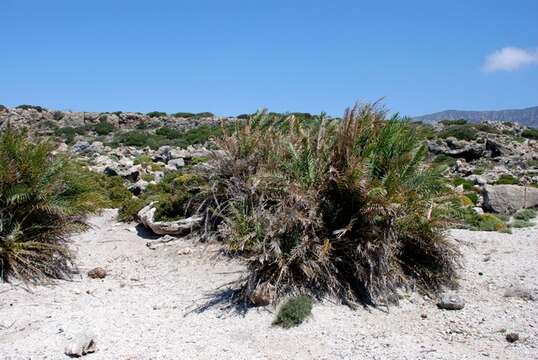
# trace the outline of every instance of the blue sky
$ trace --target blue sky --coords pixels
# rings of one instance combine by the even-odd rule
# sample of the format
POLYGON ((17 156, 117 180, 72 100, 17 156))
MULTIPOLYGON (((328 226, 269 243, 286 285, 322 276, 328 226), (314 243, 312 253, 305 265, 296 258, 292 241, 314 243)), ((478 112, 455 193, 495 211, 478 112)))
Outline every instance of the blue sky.
POLYGON ((538 1, 476 1, 343 1, 181 0, 173 1, 99 0, 85 1, 63 0, 0 0, 0 104, 14 106, 23 103, 36 104, 55 109, 93 111, 211 111, 223 115, 243 113, 266 107, 273 111, 302 111, 338 115, 357 100, 370 101, 384 97, 387 108, 408 115, 416 115, 448 109, 491 109, 518 108, 538 105, 538 1))

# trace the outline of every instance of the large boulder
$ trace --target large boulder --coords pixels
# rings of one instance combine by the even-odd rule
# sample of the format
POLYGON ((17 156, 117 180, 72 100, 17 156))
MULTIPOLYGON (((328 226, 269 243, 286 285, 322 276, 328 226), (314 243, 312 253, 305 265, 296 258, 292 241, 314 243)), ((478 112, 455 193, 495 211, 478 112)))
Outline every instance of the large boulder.
POLYGON ((523 208, 538 207, 538 188, 527 187, 516 185, 487 185, 483 188, 484 208, 490 211, 501 213, 511 213, 523 208))
POLYGON ((194 216, 173 221, 155 221, 155 215, 156 209, 152 203, 138 211, 138 217, 143 225, 150 229, 155 233, 161 235, 184 235, 189 233, 193 229, 199 227, 202 221, 202 216, 194 216))

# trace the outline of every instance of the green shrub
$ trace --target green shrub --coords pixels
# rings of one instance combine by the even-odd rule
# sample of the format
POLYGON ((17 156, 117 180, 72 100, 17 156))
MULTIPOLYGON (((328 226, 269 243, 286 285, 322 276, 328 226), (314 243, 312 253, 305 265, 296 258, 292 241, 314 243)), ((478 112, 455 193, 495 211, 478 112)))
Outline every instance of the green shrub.
POLYGON ((53 119, 57 121, 61 120, 64 116, 64 113, 60 111, 54 111, 53 115, 53 119))
POLYGON ((280 308, 276 317, 273 323, 273 325, 281 326, 285 328, 289 328, 300 325, 305 319, 311 315, 312 307, 313 306, 311 298, 307 296, 302 295, 300 296, 292 297, 284 302, 280 308))
POLYGON ((166 117, 167 115, 167 113, 165 112, 164 112, 155 111, 145 114, 151 118, 162 117, 166 117))
POLYGON ((46 111, 47 109, 43 107, 34 105, 22 104, 23 105, 19 105, 15 108, 19 109, 30 110, 32 109, 37 111, 40 112, 46 111))
POLYGON ((197 118, 210 118, 214 117, 214 114, 210 112, 199 112, 201 113, 196 113, 194 117, 197 118))
POLYGON ((500 132, 497 128, 492 125, 485 123, 480 123, 474 125, 475 128, 480 131, 493 134, 500 134, 500 132))
POLYGON ((535 209, 529 208, 527 209, 521 209, 517 211, 514 215, 514 218, 520 220, 525 220, 527 221, 533 219, 537 217, 537 212, 535 209))
POLYGON ((455 187, 462 185, 463 185, 463 189, 467 191, 473 190, 474 186, 474 183, 471 181, 460 177, 456 177, 453 179, 453 183, 455 187))
POLYGON ((472 204, 476 205, 478 201, 479 197, 477 193, 475 192, 466 192, 465 195, 472 203, 472 204))
POLYGON ((184 112, 179 112, 172 114, 173 117, 180 118, 191 118, 195 116, 195 114, 194 113, 184 112))
POLYGON ((95 211, 105 204, 106 199, 99 193, 99 189, 94 182, 88 180, 88 171, 69 160, 51 156, 54 145, 48 142, 31 143, 23 133, 9 129, 0 135, 0 277, 6 281, 15 278, 34 283, 45 282, 51 279, 69 277, 72 270, 72 255, 67 246, 68 237, 71 233, 86 228, 82 219, 84 215, 95 211))
POLYGON ((511 222, 511 227, 514 228, 523 228, 530 227, 534 225, 534 223, 527 220, 515 219, 511 222))
POLYGON ((132 146, 141 147, 149 146, 152 144, 151 139, 146 132, 141 131, 137 130, 132 130, 134 131, 129 131, 125 133, 120 133, 118 141, 121 143, 128 146, 132 146))
POLYGON ((501 175, 498 180, 494 183, 498 185, 507 184, 517 184, 519 183, 519 179, 514 177, 510 175, 501 175))
POLYGON ((437 155, 433 160, 433 163, 438 164, 444 164, 448 166, 452 166, 456 165, 456 159, 450 156, 443 154, 439 154, 441 155, 437 155))
POLYGON ((165 127, 161 127, 155 131, 155 134, 158 135, 163 136, 168 139, 174 139, 180 137, 182 134, 182 132, 176 129, 165 127))
POLYGON ((538 140, 538 129, 536 128, 527 128, 522 132, 521 136, 525 138, 531 139, 538 140))
POLYGON ((94 129, 97 134, 103 136, 103 135, 107 135, 114 131, 114 125, 110 123, 105 119, 107 118, 100 118, 100 121, 95 125, 94 129))
POLYGON ((476 129, 471 125, 454 125, 446 128, 439 132, 438 136, 441 138, 446 138, 453 137, 459 140, 465 140, 470 141, 476 139, 478 133, 476 129))
POLYGON ((454 285, 459 254, 456 247, 442 234, 451 221, 449 216, 457 201, 442 175, 445 167, 429 166, 424 163, 427 147, 410 125, 396 117, 386 121, 384 112, 370 105, 349 110, 343 120, 279 118, 266 113, 261 113, 233 125, 233 129, 223 129, 224 135, 216 140, 227 155, 215 158, 215 170, 208 179, 208 186, 198 194, 195 209, 205 218, 206 230, 236 248, 246 249, 248 272, 239 292, 246 301, 257 287, 269 285, 275 289, 274 301, 287 295, 300 293, 318 297, 335 297, 347 304, 388 302, 397 300, 397 288, 412 284, 418 291, 435 293, 444 286, 454 285))
POLYGON ((118 212, 118 220, 123 222, 127 222, 136 221, 138 212, 146 205, 146 201, 142 198, 132 197, 132 198, 124 200, 120 206, 118 212))
POLYGON ((446 119, 441 121, 440 122, 440 123, 446 126, 455 125, 463 125, 467 124, 467 120, 463 119, 449 120, 451 119, 446 119))
POLYGON ((71 127, 67 126, 69 127, 64 127, 55 129, 54 134, 59 137, 63 139, 68 144, 69 144, 73 143, 74 139, 77 134, 75 128, 71 127))
POLYGON ((497 216, 492 214, 484 214, 480 216, 480 220, 475 230, 487 231, 510 232, 509 228, 506 222, 501 219, 497 216))

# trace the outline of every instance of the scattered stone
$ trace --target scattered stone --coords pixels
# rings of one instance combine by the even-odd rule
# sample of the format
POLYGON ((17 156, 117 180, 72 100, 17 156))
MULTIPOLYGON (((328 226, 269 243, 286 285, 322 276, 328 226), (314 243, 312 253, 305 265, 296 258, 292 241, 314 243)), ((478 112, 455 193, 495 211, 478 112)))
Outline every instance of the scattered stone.
POLYGON ((64 352, 67 356, 74 357, 80 357, 96 351, 97 350, 96 345, 95 337, 91 334, 85 333, 81 333, 76 335, 65 348, 64 352))
POLYGON ((504 297, 511 298, 519 298, 526 301, 534 301, 535 299, 531 291, 531 290, 518 286, 514 286, 505 290, 504 295, 504 297))
POLYGON ((464 308, 465 304, 465 302, 463 298, 462 298, 458 295, 454 293, 443 293, 440 300, 437 304, 438 308, 448 310, 460 310, 464 308))
POLYGON ((93 279, 102 279, 106 277, 107 275, 107 273, 105 269, 100 267, 97 267, 91 270, 87 273, 88 277, 92 278, 93 279))
POLYGON ((519 340, 519 334, 515 333, 510 333, 506 334, 506 339, 509 343, 513 343, 519 340))
POLYGON ((193 250, 190 248, 186 247, 186 248, 179 249, 177 252, 177 254, 181 256, 184 255, 188 255, 192 254, 193 250))

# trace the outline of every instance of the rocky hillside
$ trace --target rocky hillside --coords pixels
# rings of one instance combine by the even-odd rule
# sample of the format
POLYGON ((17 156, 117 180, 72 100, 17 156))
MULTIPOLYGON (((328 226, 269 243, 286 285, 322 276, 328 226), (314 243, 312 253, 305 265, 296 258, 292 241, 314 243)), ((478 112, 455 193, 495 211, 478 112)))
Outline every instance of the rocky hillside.
POLYGON ((415 117, 416 121, 433 122, 438 122, 444 120, 449 120, 464 119, 472 122, 493 121, 505 122, 506 121, 517 122, 523 125, 531 127, 538 127, 538 106, 521 109, 516 109, 493 111, 472 111, 448 110, 415 117))

